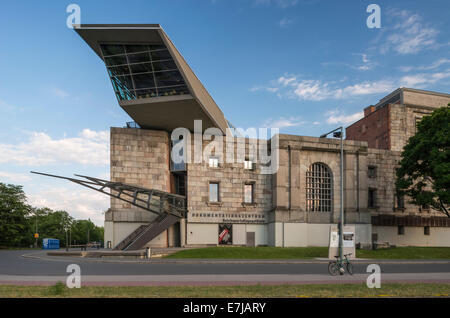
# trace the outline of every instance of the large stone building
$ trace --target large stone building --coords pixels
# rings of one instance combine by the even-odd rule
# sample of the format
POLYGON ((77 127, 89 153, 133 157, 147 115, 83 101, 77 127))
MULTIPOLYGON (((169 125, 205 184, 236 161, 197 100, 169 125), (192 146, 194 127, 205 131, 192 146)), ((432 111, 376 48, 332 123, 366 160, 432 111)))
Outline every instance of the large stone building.
MULTIPOLYGON (((256 139, 235 134, 223 148, 214 143, 232 130, 232 126, 159 25, 82 25, 75 29, 105 63, 120 105, 137 123, 123 128, 111 128, 111 179, 113 183, 157 190, 186 200, 186 214, 163 224, 158 215, 117 197, 111 197, 111 207, 105 215, 105 240, 111 248, 118 247, 125 249, 130 243, 139 239, 148 246, 187 246, 229 244, 235 245, 304 246, 328 246, 330 238, 330 227, 338 223, 341 203, 341 145, 339 139, 333 139, 277 134, 268 140, 262 138, 256 139), (261 163, 255 155, 254 147, 265 146, 277 168, 267 173, 267 162, 261 163), (174 161, 172 154, 180 141, 184 146, 182 163, 174 161), (200 152, 200 160, 186 160, 197 156, 198 146, 210 152, 200 152), (202 127, 197 131, 194 120, 201 120, 202 127), (174 133, 180 126, 186 129, 174 133), (237 159, 238 152, 244 155, 237 159)), ((345 224, 354 226, 356 242, 363 246, 370 246, 374 240, 399 245, 450 246, 450 219, 429 209, 410 205, 405 198, 396 198, 394 189, 395 169, 403 146, 415 130, 415 122, 434 109, 450 102, 450 95, 404 88, 400 88, 381 100, 377 105, 366 107, 364 118, 346 128, 346 138, 343 142, 343 202, 345 224)))

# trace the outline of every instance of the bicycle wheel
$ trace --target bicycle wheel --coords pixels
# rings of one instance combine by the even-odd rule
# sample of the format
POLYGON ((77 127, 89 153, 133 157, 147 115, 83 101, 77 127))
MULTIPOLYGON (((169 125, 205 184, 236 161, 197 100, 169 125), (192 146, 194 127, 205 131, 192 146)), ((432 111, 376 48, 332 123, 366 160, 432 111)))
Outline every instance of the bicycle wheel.
POLYGON ((339 269, 336 262, 329 262, 328 269, 330 275, 335 276, 339 273, 339 269))
POLYGON ((353 265, 351 263, 347 263, 346 265, 347 271, 350 275, 353 275, 353 265))

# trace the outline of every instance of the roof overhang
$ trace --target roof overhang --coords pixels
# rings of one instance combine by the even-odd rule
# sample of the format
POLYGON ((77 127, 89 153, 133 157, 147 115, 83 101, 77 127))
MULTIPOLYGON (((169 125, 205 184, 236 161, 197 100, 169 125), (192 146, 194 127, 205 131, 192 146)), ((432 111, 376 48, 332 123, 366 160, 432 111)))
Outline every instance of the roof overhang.
POLYGON ((167 47, 191 93, 179 96, 167 96, 118 101, 120 105, 142 128, 153 129, 160 129, 170 131, 178 127, 189 128, 192 132, 194 125, 194 120, 202 120, 202 128, 217 127, 225 134, 228 125, 223 113, 217 105, 159 24, 84 24, 80 25, 74 25, 74 29, 101 59, 104 60, 100 45, 109 43, 138 44, 142 43, 163 44, 167 47))

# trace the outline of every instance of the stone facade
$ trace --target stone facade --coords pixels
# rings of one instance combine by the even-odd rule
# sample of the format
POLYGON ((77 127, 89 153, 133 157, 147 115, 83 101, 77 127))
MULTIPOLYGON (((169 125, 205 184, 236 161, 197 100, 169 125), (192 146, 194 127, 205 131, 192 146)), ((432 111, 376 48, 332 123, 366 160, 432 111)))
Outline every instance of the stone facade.
MULTIPOLYGON (((201 162, 187 163, 180 173, 170 170, 171 135, 164 131, 139 129, 111 128, 111 180, 174 193, 176 173, 186 176, 185 190, 188 210, 187 217, 147 244, 151 246, 174 246, 219 245, 218 238, 223 224, 232 229, 232 245, 307 246, 328 246, 330 227, 339 222, 341 201, 340 140, 290 135, 278 134, 278 146, 270 152, 278 152, 279 169, 273 174, 263 174, 261 165, 250 156, 250 144, 262 141, 246 138, 236 139, 232 150, 216 148, 210 154, 219 161, 217 168, 209 165, 209 156, 203 155, 201 162), (308 208, 311 201, 307 196, 307 176, 310 166, 320 164, 331 173, 331 209, 324 211, 313 211, 308 208), (225 158, 244 150, 246 159, 257 163, 250 168, 241 161, 230 163, 225 158), (210 202, 209 186, 210 182, 219 184, 219 202, 210 202), (253 185, 253 203, 244 203, 244 187, 247 183, 253 185)), ((347 128, 347 140, 343 141, 344 154, 343 171, 344 208, 345 224, 355 227, 356 243, 369 247, 373 240, 399 245, 450 245, 450 224, 437 212, 410 204, 408 198, 398 200, 395 190, 395 169, 408 138, 414 134, 416 121, 430 112, 443 102, 443 94, 424 94, 433 97, 428 103, 416 90, 400 89, 389 95, 378 104, 365 109, 366 117, 347 128)), ((141 225, 152 221, 155 215, 112 198, 111 209, 105 214, 105 241, 111 241, 113 246, 141 225)), ((201 138, 203 149, 212 150, 212 141, 201 138)), ((190 135, 192 145, 196 135, 190 135)), ((193 146, 191 158, 195 157, 193 146)))
MULTIPOLYGON (((152 189, 170 192, 169 149, 169 134, 164 131, 136 129, 118 128, 112 127, 110 131, 110 171, 111 181, 116 182, 120 182, 152 189)), ((134 206, 129 203, 111 197, 110 208, 105 214, 105 229, 115 227, 114 231, 105 231, 105 242, 111 241, 112 247, 116 245, 129 234, 141 225, 146 224, 154 219, 156 215, 134 206)), ((153 245, 160 246, 165 246, 168 240, 167 233, 162 233, 155 241, 153 245)))

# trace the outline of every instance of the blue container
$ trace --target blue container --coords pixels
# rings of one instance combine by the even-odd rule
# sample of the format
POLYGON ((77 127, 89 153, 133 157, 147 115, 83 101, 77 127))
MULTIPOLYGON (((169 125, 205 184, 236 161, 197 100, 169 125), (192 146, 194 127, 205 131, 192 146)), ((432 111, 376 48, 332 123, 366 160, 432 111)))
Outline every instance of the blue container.
POLYGON ((60 247, 60 240, 58 239, 44 238, 43 241, 42 248, 45 249, 59 249, 60 247))

